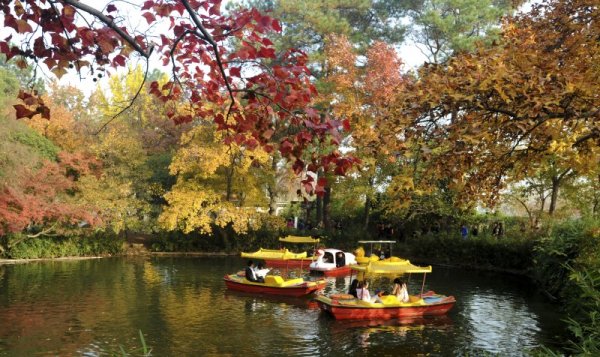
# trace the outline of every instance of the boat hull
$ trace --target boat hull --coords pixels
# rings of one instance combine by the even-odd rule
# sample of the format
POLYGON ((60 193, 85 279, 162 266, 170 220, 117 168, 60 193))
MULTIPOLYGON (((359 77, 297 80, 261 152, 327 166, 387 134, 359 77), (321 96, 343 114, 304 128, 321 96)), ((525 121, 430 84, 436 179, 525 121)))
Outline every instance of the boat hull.
POLYGON ((296 268, 304 268, 308 269, 309 266, 313 259, 308 258, 306 259, 264 259, 266 266, 270 267, 295 269, 296 268))
POLYGON ((312 281, 306 281, 300 284, 285 286, 270 286, 263 283, 258 283, 250 282, 245 279, 241 278, 236 275, 225 275, 224 280, 227 288, 231 290, 249 293, 296 297, 308 295, 317 291, 325 287, 326 283, 326 280, 312 281))
POLYGON ((377 319, 381 320, 428 316, 444 315, 453 307, 456 301, 453 296, 445 296, 438 301, 433 303, 421 304, 408 304, 401 306, 386 306, 382 304, 373 304, 379 307, 365 306, 355 301, 331 299, 320 295, 316 300, 321 310, 328 312, 337 320, 362 320, 377 319))
POLYGON ((321 275, 333 277, 340 276, 344 276, 349 275, 351 271, 351 267, 348 265, 345 266, 328 269, 326 269, 310 268, 311 273, 321 274, 321 275))

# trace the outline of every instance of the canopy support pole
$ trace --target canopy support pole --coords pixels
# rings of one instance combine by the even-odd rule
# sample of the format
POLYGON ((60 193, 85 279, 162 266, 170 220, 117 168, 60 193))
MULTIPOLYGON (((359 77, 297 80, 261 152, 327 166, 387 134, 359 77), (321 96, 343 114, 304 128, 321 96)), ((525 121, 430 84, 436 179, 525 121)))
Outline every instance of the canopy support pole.
POLYGON ((426 278, 426 272, 423 276, 422 289, 421 287, 420 297, 422 297, 424 289, 425 282, 426 278))

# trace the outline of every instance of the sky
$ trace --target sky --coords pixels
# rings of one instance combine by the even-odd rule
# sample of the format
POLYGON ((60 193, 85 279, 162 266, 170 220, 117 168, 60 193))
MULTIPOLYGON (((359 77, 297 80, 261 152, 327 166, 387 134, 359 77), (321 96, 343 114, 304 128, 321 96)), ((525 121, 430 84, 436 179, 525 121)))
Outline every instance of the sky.
MULTIPOLYGON (((104 87, 107 82, 106 77, 96 82, 93 81, 93 77, 87 73, 82 73, 81 77, 75 72, 69 72, 58 81, 62 85, 71 85, 79 88, 87 95, 91 94, 96 88, 98 83, 104 87)), ((416 47, 414 43, 406 42, 400 46, 398 50, 404 64, 402 71, 407 71, 419 67, 427 59, 416 47)), ((132 16, 125 16, 129 28, 136 28, 146 26, 145 20, 140 16, 136 17, 132 16)), ((129 4, 143 4, 144 0, 132 0, 130 1, 112 1, 121 11, 133 8, 129 4)), ((80 0, 85 4, 100 10, 106 7, 110 0, 80 0)), ((150 70, 157 68, 163 69, 156 56, 150 60, 150 70)), ((12 31, 4 27, 0 27, 0 38, 6 38, 12 31)), ((43 68, 44 76, 45 80, 53 80, 57 78, 51 73, 43 68)), ((135 67, 138 63, 144 66, 146 62, 134 60, 130 62, 135 67)), ((14 33, 12 38, 18 38, 14 33)), ((229 0, 224 0, 225 3, 229 0)))

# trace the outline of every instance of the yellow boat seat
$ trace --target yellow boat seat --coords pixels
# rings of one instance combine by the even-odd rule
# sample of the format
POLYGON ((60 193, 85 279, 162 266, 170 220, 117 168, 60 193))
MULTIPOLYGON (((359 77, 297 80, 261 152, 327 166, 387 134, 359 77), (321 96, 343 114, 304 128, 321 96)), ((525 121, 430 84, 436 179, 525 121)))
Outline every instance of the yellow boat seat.
POLYGON ((270 285, 282 285, 284 282, 283 278, 281 276, 269 275, 267 276, 265 276, 265 284, 270 285))

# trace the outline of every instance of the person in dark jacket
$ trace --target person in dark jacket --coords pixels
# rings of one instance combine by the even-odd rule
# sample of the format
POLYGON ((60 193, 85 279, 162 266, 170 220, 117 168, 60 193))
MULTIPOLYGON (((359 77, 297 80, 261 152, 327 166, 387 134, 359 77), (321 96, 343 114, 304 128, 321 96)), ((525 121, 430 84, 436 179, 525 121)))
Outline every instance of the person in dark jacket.
POLYGON ((247 266, 245 270, 245 276, 248 281, 255 282, 264 282, 264 279, 259 279, 256 275, 256 273, 254 269, 254 262, 251 260, 249 260, 247 266))
POLYGON ((358 297, 357 292, 358 283, 359 283, 358 279, 353 279, 350 286, 349 291, 348 293, 356 298, 358 297))

